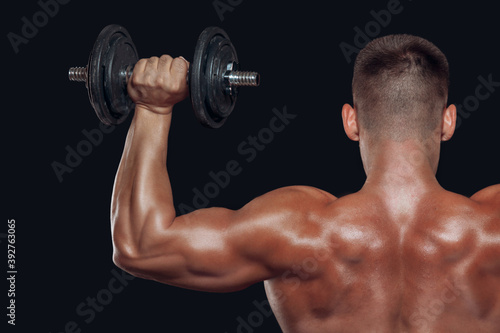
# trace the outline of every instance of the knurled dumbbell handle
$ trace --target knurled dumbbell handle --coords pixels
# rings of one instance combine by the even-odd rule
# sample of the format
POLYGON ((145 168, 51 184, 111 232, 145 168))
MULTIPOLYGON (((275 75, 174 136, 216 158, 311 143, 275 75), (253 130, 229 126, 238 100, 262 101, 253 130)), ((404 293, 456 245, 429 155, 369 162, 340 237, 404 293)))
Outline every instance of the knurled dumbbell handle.
MULTIPOLYGON (((260 76, 257 72, 243 71, 227 71, 224 75, 224 79, 227 80, 228 85, 233 87, 246 86, 260 86, 260 76)), ((83 82, 87 82, 87 67, 71 67, 68 72, 68 76, 70 81, 83 82)), ((133 67, 129 66, 120 74, 126 76, 126 81, 127 83, 133 73, 133 67)), ((189 74, 187 78, 188 81, 189 74)))

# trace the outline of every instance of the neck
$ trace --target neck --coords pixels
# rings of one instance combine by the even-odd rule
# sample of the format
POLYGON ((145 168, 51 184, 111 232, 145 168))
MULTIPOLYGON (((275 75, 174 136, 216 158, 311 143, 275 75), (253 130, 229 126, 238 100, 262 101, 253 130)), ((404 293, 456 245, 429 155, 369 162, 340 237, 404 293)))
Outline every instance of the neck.
POLYGON ((387 140, 372 142, 361 141, 360 146, 361 154, 367 178, 363 189, 367 190, 374 189, 378 191, 397 193, 401 191, 414 194, 426 191, 439 185, 435 177, 438 163, 440 146, 439 141, 430 138, 424 142, 411 139, 399 142, 395 141, 387 140))

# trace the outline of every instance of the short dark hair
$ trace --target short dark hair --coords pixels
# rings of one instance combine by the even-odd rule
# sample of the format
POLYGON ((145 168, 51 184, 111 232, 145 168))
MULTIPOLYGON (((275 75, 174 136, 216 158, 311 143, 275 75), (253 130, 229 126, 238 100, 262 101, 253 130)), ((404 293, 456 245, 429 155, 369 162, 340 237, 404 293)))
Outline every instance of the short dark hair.
POLYGON ((444 54, 432 43, 422 38, 405 34, 397 34, 378 38, 370 42, 360 52, 355 61, 352 85, 354 106, 358 113, 360 125, 368 131, 397 140, 403 140, 409 137, 424 138, 437 128, 447 101, 449 81, 449 69, 448 62, 444 54))

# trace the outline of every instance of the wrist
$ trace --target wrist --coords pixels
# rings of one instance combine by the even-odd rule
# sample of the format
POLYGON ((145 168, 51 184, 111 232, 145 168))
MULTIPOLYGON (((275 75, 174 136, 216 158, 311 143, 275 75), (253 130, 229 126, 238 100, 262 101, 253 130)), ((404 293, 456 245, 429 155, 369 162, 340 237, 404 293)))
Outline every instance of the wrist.
POLYGON ((154 113, 147 109, 140 106, 136 106, 134 116, 129 131, 129 135, 134 143, 134 146, 141 147, 142 152, 151 152, 155 154, 161 152, 166 154, 168 138, 172 115, 171 113, 165 114, 154 113))
POLYGON ((173 110, 173 106, 165 107, 161 108, 161 110, 156 110, 146 106, 139 104, 138 103, 135 107, 135 114, 141 116, 139 117, 143 117, 160 120, 170 119, 173 110))
MULTIPOLYGON (((156 134, 158 131, 163 132, 168 132, 171 123, 172 115, 171 109, 169 113, 159 113, 153 112, 149 109, 145 107, 141 106, 136 106, 134 115, 133 122, 134 127, 138 126, 147 128, 150 133, 153 129, 156 134)), ((172 109, 172 107, 169 108, 172 109)))

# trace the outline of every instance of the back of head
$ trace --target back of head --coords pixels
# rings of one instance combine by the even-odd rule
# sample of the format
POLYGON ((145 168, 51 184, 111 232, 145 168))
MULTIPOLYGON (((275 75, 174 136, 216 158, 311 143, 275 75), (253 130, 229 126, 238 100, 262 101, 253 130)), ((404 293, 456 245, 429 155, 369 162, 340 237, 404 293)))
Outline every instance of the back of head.
POLYGON ((447 102, 449 79, 449 71, 447 59, 441 51, 432 43, 422 38, 409 35, 389 35, 371 41, 359 54, 356 59, 352 85, 354 106, 358 113, 360 125, 363 129, 379 138, 386 138, 397 141, 401 141, 412 138, 422 140, 439 126, 442 114, 447 102))

